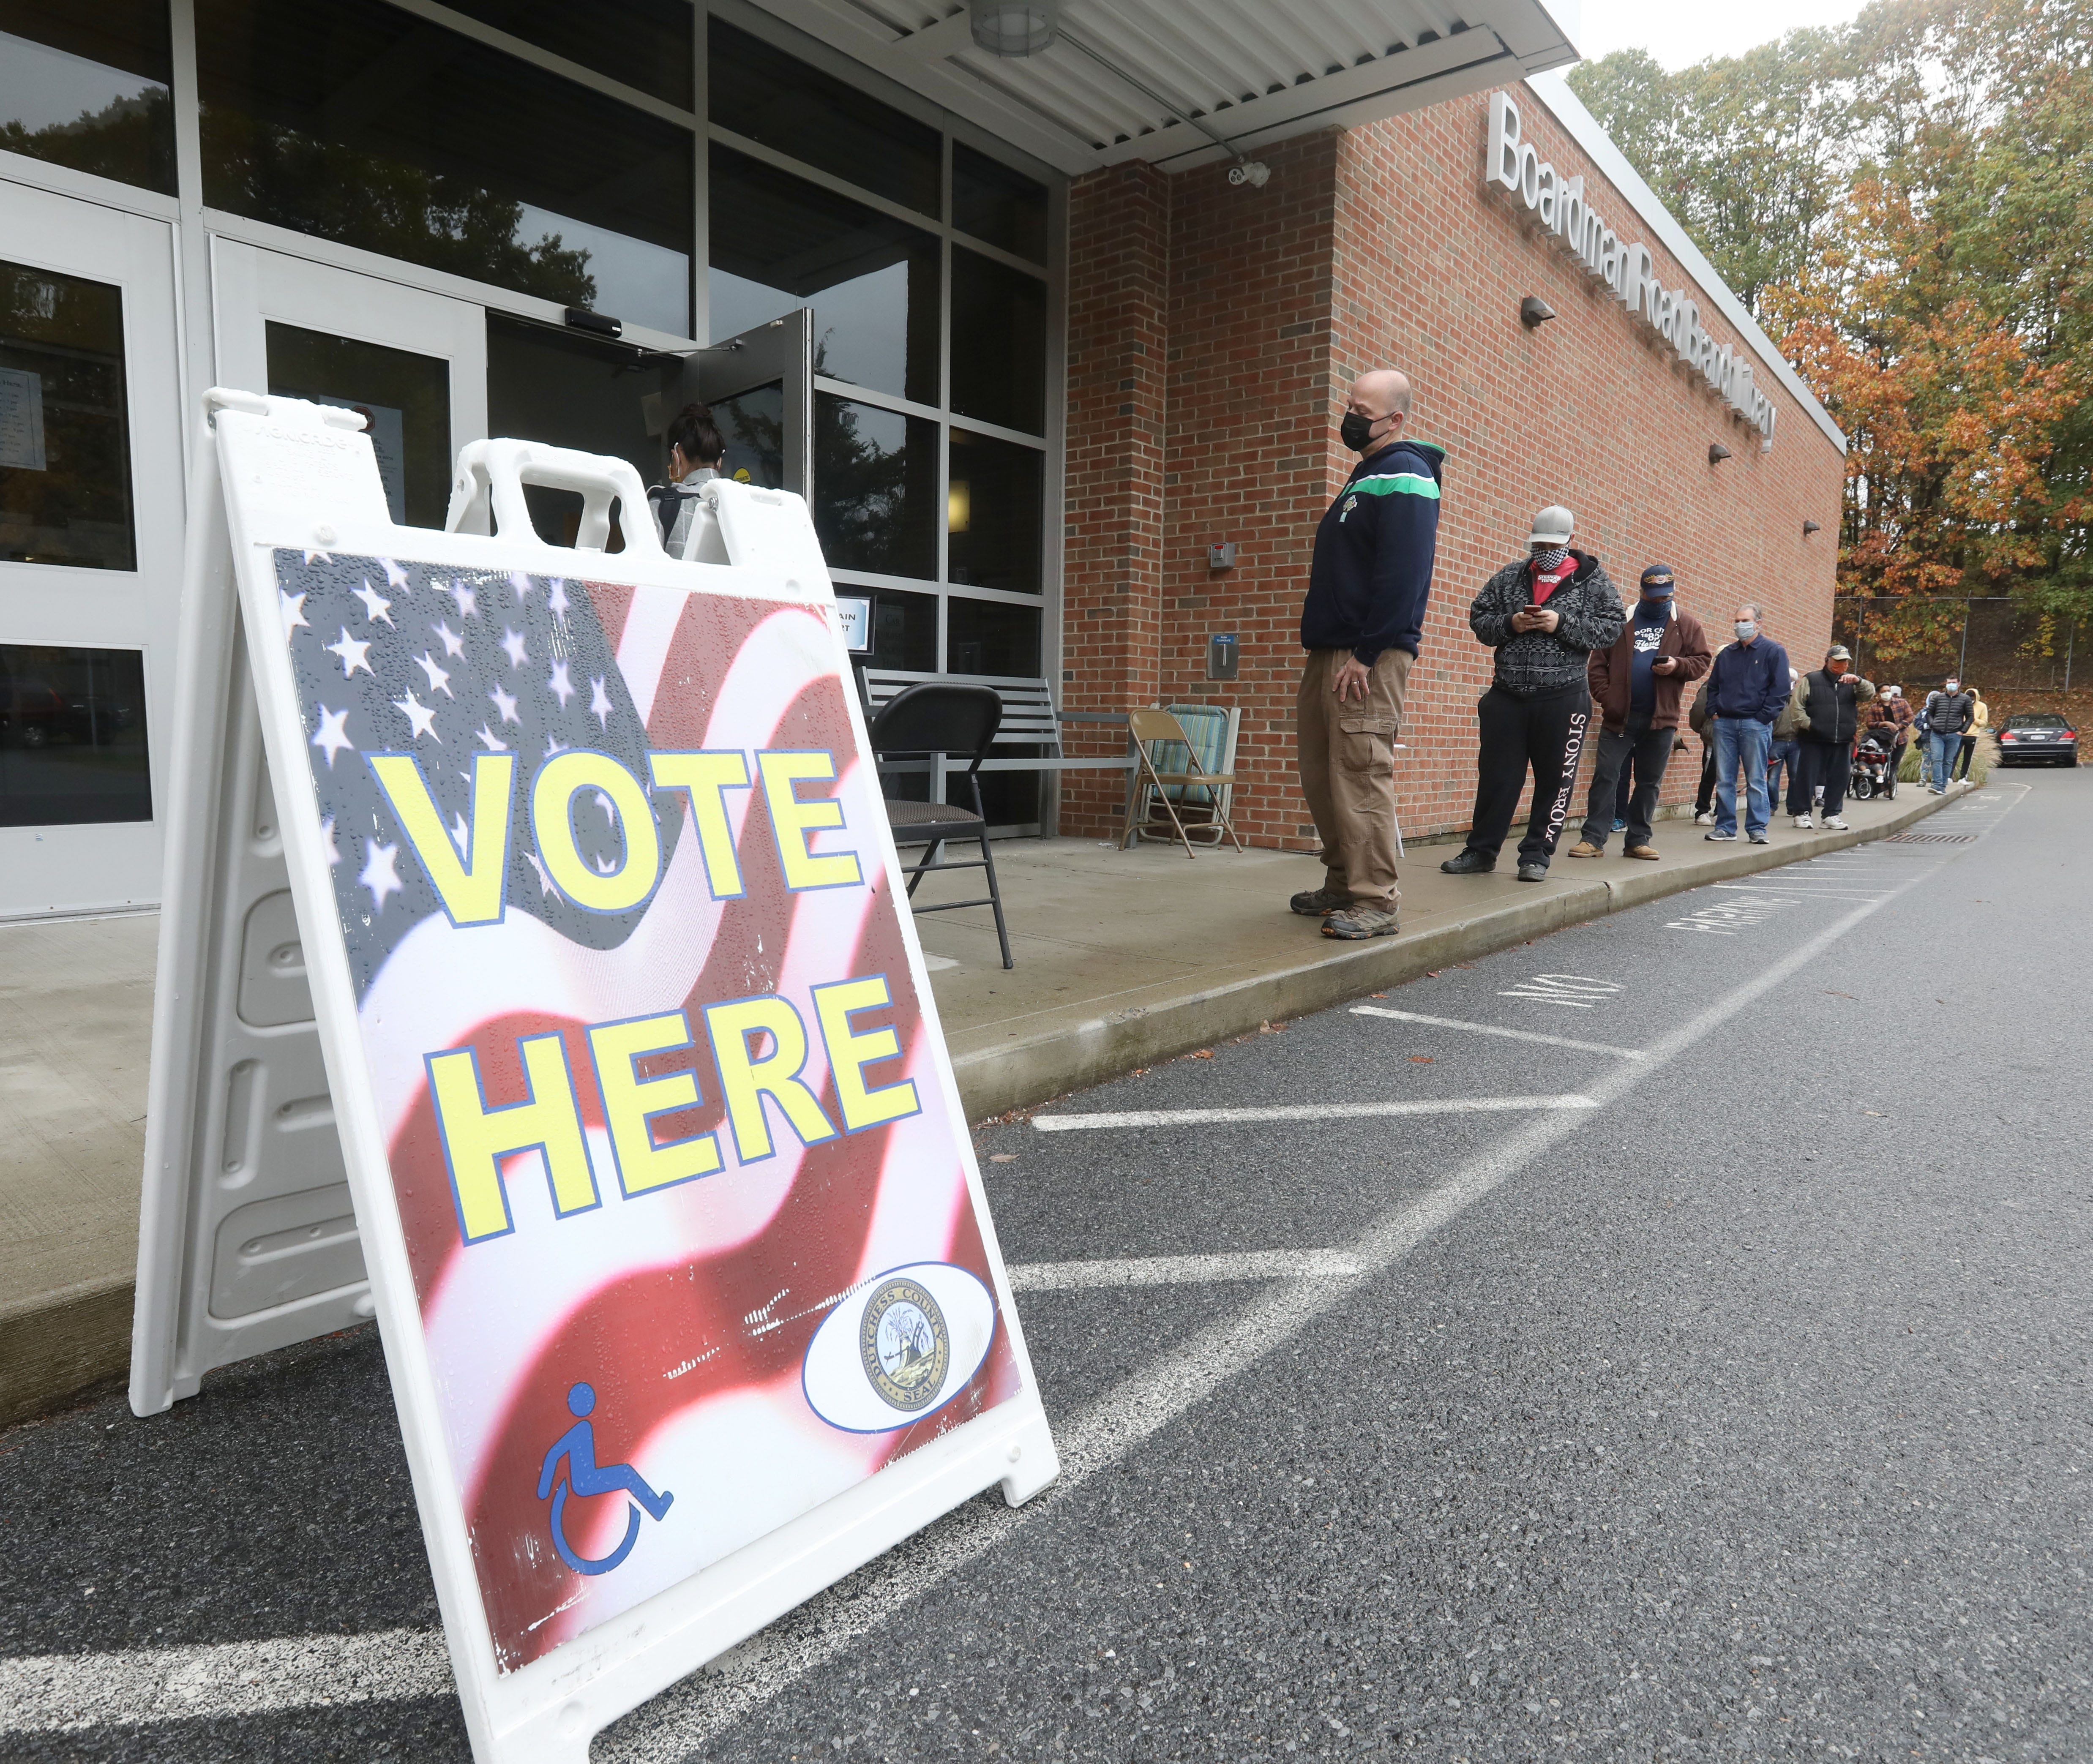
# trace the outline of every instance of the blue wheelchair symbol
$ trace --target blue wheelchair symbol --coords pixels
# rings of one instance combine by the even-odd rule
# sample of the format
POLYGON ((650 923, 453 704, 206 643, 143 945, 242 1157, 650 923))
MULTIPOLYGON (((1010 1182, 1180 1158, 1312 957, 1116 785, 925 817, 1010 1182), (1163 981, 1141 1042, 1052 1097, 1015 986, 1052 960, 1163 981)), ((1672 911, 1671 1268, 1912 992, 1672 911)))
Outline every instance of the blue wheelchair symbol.
POLYGON ((567 1405, 578 1422, 556 1441, 545 1456, 538 1491, 540 1500, 551 1495, 550 1531, 557 1552, 570 1568, 585 1575, 603 1575, 619 1567, 635 1546, 640 1525, 640 1507, 657 1521, 664 1517, 675 1498, 671 1492, 656 1493, 630 1464, 597 1465, 592 1425, 587 1419, 596 1403, 593 1389, 583 1381, 570 1387, 567 1405), (628 1493, 639 1505, 628 1505, 628 1524, 622 1541, 613 1553, 602 1558, 585 1558, 570 1546, 564 1533, 563 1515, 570 1493, 586 1497, 622 1491, 628 1493), (554 1493, 555 1479, 563 1458, 568 1466, 554 1493))

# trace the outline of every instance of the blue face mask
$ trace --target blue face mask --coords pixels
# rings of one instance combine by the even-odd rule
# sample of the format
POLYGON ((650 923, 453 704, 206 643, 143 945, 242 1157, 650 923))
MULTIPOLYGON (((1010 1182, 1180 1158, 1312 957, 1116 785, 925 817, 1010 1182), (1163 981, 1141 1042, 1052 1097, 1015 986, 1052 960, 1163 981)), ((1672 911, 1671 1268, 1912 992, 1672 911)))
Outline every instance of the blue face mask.
POLYGON ((1757 635, 1759 627, 1755 621, 1736 621, 1732 627, 1739 642, 1748 642, 1757 635))

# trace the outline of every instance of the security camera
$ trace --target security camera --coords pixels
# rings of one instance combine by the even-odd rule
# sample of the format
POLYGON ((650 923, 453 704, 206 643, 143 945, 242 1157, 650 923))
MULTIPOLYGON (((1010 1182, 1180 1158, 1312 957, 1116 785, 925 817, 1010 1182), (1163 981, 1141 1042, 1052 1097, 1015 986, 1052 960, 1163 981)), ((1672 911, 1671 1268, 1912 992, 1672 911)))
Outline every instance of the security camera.
POLYGON ((1244 161, 1232 167, 1228 173, 1228 182, 1237 188, 1246 185, 1259 189, 1263 188, 1270 178, 1269 167, 1260 162, 1244 161))

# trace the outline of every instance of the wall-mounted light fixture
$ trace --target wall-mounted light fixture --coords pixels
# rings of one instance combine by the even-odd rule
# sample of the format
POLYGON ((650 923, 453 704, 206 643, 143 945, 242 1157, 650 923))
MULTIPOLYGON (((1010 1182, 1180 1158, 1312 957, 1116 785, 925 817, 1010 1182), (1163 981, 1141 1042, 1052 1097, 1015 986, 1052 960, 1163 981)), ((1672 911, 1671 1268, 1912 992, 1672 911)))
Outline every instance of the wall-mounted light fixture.
POLYGON ((1821 524, 1813 520, 1805 520, 1803 524, 1803 535, 1806 537, 1822 530, 1821 524))
POLYGON ((1553 308, 1539 297, 1529 295, 1523 298, 1520 307, 1520 319, 1523 324, 1530 330, 1555 319, 1557 315, 1553 308))
POLYGON ((993 54, 1007 59, 1023 58, 1040 53, 1052 45, 1058 33, 1060 0, 969 0, 970 33, 975 46, 993 54))
POLYGON ((1230 184, 1239 188, 1246 185, 1262 189, 1270 180, 1270 168, 1262 162, 1245 160, 1229 169, 1228 178, 1230 184))
POLYGON ((1711 466, 1732 457, 1730 449, 1720 443, 1711 443, 1708 449, 1708 460, 1711 466))

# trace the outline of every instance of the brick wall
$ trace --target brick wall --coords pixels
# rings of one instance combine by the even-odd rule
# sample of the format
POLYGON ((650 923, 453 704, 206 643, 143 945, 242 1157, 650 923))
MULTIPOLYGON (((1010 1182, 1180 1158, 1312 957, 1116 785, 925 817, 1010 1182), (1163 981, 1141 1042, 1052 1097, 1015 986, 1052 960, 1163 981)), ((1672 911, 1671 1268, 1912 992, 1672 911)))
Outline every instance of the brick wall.
MULTIPOLYGON (((1364 128, 1329 132, 1265 152, 1273 175, 1263 190, 1229 185, 1220 166, 1138 184, 1115 171, 1077 185, 1072 257, 1068 709, 1119 709, 1155 697, 1240 704, 1238 821, 1259 844, 1313 847, 1294 772, 1291 730, 1299 609, 1316 521, 1353 462, 1334 433, 1347 383, 1365 367, 1399 366, 1416 386, 1409 433, 1448 449, 1438 566, 1398 764, 1398 798, 1408 834, 1464 827, 1473 795, 1474 701, 1489 681, 1489 657, 1467 631, 1466 606, 1490 570, 1521 553, 1533 510, 1556 501, 1577 512, 1580 546, 1599 553, 1627 599, 1645 562, 1674 565, 1681 599, 1721 640, 1737 599, 1763 602, 1768 630, 1808 664, 1829 644, 1842 459, 1811 418, 1766 375, 1759 382, 1782 411, 1771 453, 1576 265, 1481 184, 1486 93, 1364 128), (1134 343, 1144 371, 1163 347, 1168 366, 1151 403, 1147 372, 1130 373, 1141 393, 1103 394, 1124 346, 1108 328, 1129 271, 1112 241, 1122 215, 1135 232, 1142 271, 1161 280, 1159 308, 1145 280, 1134 343), (1242 634, 1241 679, 1223 686, 1203 679, 1206 635, 1242 634), (1154 607, 1116 626, 1107 618, 1118 581, 1137 574, 1154 607), (1135 535, 1157 550, 1131 572, 1098 535, 1135 535), (1518 317, 1525 294, 1545 299, 1559 317, 1530 332, 1518 317), (1241 548, 1233 571, 1208 570, 1206 546, 1228 539, 1241 548), (1111 267, 1103 297, 1085 279, 1092 262, 1111 267), (1130 653, 1153 628, 1155 650, 1146 663, 1130 653), (1711 467, 1707 447, 1719 440, 1733 457, 1711 467)), ((1530 93, 1520 93, 1526 137, 1568 175, 1584 174, 1588 201, 1627 239, 1649 239, 1648 230, 1530 93)), ((1094 783, 1064 798, 1064 831, 1103 830, 1117 797, 1094 783)), ((1691 797, 1698 752, 1674 764, 1666 800, 1691 797)), ((1690 285, 1681 267, 1651 240, 1664 286, 1690 285)), ((1739 340, 1703 295, 1703 325, 1724 343, 1739 340)))

